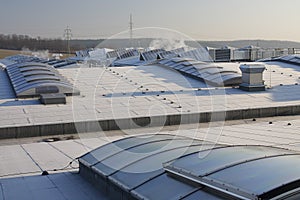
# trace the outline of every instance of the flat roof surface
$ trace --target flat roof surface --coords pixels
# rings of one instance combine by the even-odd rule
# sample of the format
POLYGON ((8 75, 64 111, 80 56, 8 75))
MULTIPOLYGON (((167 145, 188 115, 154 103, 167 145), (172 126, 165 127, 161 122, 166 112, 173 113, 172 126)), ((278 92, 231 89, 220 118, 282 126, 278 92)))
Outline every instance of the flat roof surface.
MULTIPOLYGON (((0 127, 8 127, 69 122, 78 121, 115 119, 177 114, 185 114, 218 111, 239 110, 243 109, 285 106, 300 105, 300 85, 298 85, 300 74, 298 66, 276 62, 266 64, 267 70, 264 74, 264 79, 267 86, 272 87, 263 92, 245 92, 235 88, 217 89, 213 87, 208 88, 205 84, 197 80, 184 76, 177 72, 158 66, 121 67, 107 68, 90 68, 68 69, 59 69, 58 71, 77 87, 81 92, 81 96, 67 97, 67 105, 43 105, 36 99, 22 99, 16 100, 13 96, 12 90, 5 79, 5 72, 1 71, 0 76, 4 77, 2 86, 5 92, 0 93, 0 127)), ((239 64, 235 63, 217 63, 227 69, 238 70, 239 64)))
MULTIPOLYGON (((121 67, 107 68, 93 68, 59 69, 58 71, 77 87, 81 92, 81 96, 68 97, 66 105, 41 105, 38 99, 16 99, 5 71, 0 71, 1 90, 0 95, 0 128, 7 127, 18 127, 22 126, 73 122, 78 121, 132 118, 136 117, 221 111, 300 105, 299 66, 276 62, 266 64, 267 70, 264 75, 265 84, 272 87, 263 92, 245 92, 235 88, 217 89, 213 87, 207 87, 204 83, 190 78, 168 69, 158 66, 121 67)), ((0 141, 0 160, 5 162, 0 162, 0 199, 34 199, 46 198, 50 194, 60 199, 95 199, 106 198, 76 173, 78 165, 74 160, 72 167, 68 166, 72 160, 98 147, 121 138, 140 133, 164 133, 181 135, 227 145, 266 145, 300 151, 300 137, 298 133, 300 125, 300 116, 292 116, 288 117, 278 117, 232 121, 228 122, 217 122, 209 124, 194 124, 144 129, 90 133, 80 134, 73 139, 66 136, 50 136, 45 138, 59 137, 63 139, 55 142, 48 142, 40 138, 13 139, 0 141), (44 170, 49 172, 50 176, 40 176, 44 170)), ((219 63, 217 64, 231 70, 238 70, 239 63, 219 63)))
POLYGON ((131 134, 138 134, 157 133, 179 135, 194 138, 204 139, 209 142, 218 143, 226 145, 264 145, 284 148, 300 152, 300 136, 297 134, 300 126, 300 116, 292 116, 288 117, 278 117, 257 119, 257 121, 247 120, 240 120, 226 123, 224 127, 211 127, 207 124, 194 124, 166 127, 160 131, 155 128, 131 130, 129 132, 115 131, 96 133, 80 134, 77 138, 66 140, 68 136, 61 136, 62 140, 54 142, 45 142, 45 137, 41 138, 33 138, 0 140, 0 156, 2 161, 0 164, 0 185, 2 189, 0 195, 0 199, 13 199, 17 199, 21 194, 23 199, 30 199, 45 196, 51 193, 58 196, 58 199, 67 199, 78 195, 78 199, 94 199, 102 196, 99 192, 77 174, 73 174, 77 171, 78 164, 75 161, 72 165, 75 169, 70 167, 64 168, 74 159, 98 147, 121 138, 127 137, 131 134), (42 171, 49 171, 50 176, 41 176, 42 171), (33 181, 32 185, 25 184, 33 181), (14 190, 10 189, 15 186, 14 190))

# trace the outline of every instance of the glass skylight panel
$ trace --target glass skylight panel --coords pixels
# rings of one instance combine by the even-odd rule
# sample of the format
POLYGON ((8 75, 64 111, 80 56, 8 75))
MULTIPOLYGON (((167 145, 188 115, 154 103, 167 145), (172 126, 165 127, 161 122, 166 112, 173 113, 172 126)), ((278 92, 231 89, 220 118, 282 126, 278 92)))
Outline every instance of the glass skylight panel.
MULTIPOLYGON (((161 168, 163 168, 162 163, 166 162, 172 159, 176 159, 179 155, 183 155, 198 151, 202 148, 203 149, 211 148, 202 144, 202 141, 197 141, 198 145, 196 146, 184 146, 180 148, 176 148, 161 152, 142 159, 127 166, 111 176, 111 177, 115 182, 122 183, 128 189, 132 189, 157 175, 158 175, 165 171, 161 168), (148 171, 141 173, 141 169, 156 169, 158 170, 148 172, 148 171)), ((192 143, 194 145, 197 143, 192 143)))
POLYGON ((141 56, 142 57, 144 61, 150 61, 155 60, 157 59, 157 55, 161 52, 162 52, 166 51, 162 49, 154 49, 156 50, 152 50, 145 52, 142 53, 141 56))
POLYGON ((75 89, 72 84, 71 84, 62 76, 58 72, 54 67, 49 65, 39 63, 35 63, 29 62, 31 63, 23 63, 15 65, 8 66, 6 69, 7 73, 14 88, 17 97, 36 96, 40 95, 39 91, 45 93, 51 93, 55 90, 50 89, 54 87, 58 88, 55 91, 65 94, 79 94, 79 90, 75 89), (57 84, 57 87, 54 85, 57 84))
POLYGON ((245 163, 228 168, 213 174, 208 177, 220 181, 224 184, 229 185, 232 187, 240 188, 258 196, 277 188, 278 189, 285 184, 288 184, 300 179, 299 173, 300 169, 300 155, 288 155, 284 156, 280 156, 267 158, 245 163))
POLYGON ((185 66, 180 64, 174 67, 173 68, 180 71, 185 68, 187 67, 185 66))
POLYGON ((212 74, 217 74, 221 72, 221 70, 217 68, 209 68, 205 70, 205 73, 212 74))
POLYGON ((174 136, 161 134, 159 135, 149 135, 145 137, 132 137, 119 140, 110 144, 105 145, 89 153, 80 158, 90 165, 93 165, 103 160, 104 159, 109 157, 117 153, 133 147, 153 142, 165 140, 170 140, 176 137, 174 136))
POLYGON ((25 78, 27 82, 32 82, 44 80, 48 81, 52 80, 51 81, 53 80, 55 81, 59 81, 61 80, 57 77, 48 75, 35 75, 33 76, 27 77, 25 78))
POLYGON ((37 70, 52 71, 48 68, 37 66, 33 66, 31 67, 27 67, 19 70, 22 72, 25 72, 37 70))
POLYGON ((184 68, 183 69, 185 72, 192 69, 196 70, 194 66, 187 66, 184 68))
POLYGON ((163 151, 168 151, 168 150, 180 147, 186 147, 186 144, 190 142, 190 143, 194 142, 190 139, 174 139, 172 140, 165 140, 153 142, 151 142, 125 150, 115 154, 108 158, 103 160, 100 162, 94 165, 94 166, 98 171, 102 171, 104 174, 109 175, 121 169, 126 166, 131 164, 145 157, 146 156, 157 154, 163 151), (103 166, 107 166, 104 169, 103 166), (125 158, 126 156, 126 159, 122 159, 125 158))
POLYGON ((220 169, 225 168, 230 165, 234 165, 235 164, 244 162, 248 160, 266 157, 266 156, 281 155, 287 153, 287 151, 280 149, 280 150, 268 147, 258 146, 237 146, 233 147, 225 147, 217 148, 207 151, 199 152, 180 158, 172 163, 169 163, 170 167, 175 167, 175 168, 184 170, 189 172, 196 176, 204 176, 213 172, 220 169))
POLYGON ((135 56, 138 56, 139 53, 138 52, 136 49, 128 49, 130 50, 126 50, 119 52, 118 53, 117 59, 123 59, 135 56))
POLYGON ((205 186, 209 188, 233 197, 237 197, 243 199, 269 199, 298 187, 296 183, 300 182, 300 154, 285 149, 262 146, 227 146, 223 147, 216 147, 211 150, 204 150, 181 157, 173 161, 165 163, 164 167, 167 173, 171 174, 179 179, 184 179, 193 183, 197 183, 205 186))
POLYGON ((175 199, 179 199, 182 197, 192 193, 193 192, 198 190, 198 188, 196 187, 177 180, 165 174, 162 175, 152 180, 150 180, 141 186, 133 190, 132 193, 142 199, 153 199, 158 200, 175 199))
POLYGON ((187 69, 185 72, 189 74, 198 73, 198 71, 194 68, 190 68, 192 69, 187 69))
POLYGON ((204 191, 203 189, 199 189, 199 190, 187 196, 182 198, 184 200, 224 200, 224 198, 218 197, 213 195, 209 193, 204 191))
POLYGON ((35 71, 29 72, 25 72, 23 73, 24 77, 26 77, 36 75, 50 75, 54 76, 56 74, 54 72, 48 71, 37 70, 35 71))

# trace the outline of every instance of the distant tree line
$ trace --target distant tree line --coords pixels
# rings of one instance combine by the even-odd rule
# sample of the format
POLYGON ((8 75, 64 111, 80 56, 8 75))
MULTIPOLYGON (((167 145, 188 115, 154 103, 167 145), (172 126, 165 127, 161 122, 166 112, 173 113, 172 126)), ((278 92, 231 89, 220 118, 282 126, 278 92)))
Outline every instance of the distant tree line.
MULTIPOLYGON (((3 49, 17 50, 28 49, 35 51, 42 50, 49 50, 49 52, 53 52, 64 53, 68 52, 67 43, 67 41, 58 38, 54 39, 37 37, 35 38, 31 37, 27 35, 22 35, 12 34, 10 35, 0 34, 0 48, 3 49)), ((71 40, 70 45, 71 52, 74 52, 78 50, 86 48, 84 44, 78 43, 74 43, 73 45, 71 40)))

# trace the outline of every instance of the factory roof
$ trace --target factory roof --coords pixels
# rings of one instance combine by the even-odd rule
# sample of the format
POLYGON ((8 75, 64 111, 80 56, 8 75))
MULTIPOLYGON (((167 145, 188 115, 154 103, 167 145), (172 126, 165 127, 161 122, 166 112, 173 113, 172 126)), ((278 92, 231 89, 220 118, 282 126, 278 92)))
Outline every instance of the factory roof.
MULTIPOLYGON (((67 104, 42 105, 37 98, 29 99, 17 98, 5 71, 0 71, 1 78, 1 87, 4 92, 0 94, 0 130, 10 128, 5 137, 22 137, 15 127, 23 128, 28 136, 36 136, 46 134, 47 130, 43 129, 41 134, 41 128, 28 131, 24 128, 47 125, 64 126, 74 122, 101 121, 100 127, 94 130, 103 130, 116 129, 116 125, 109 122, 117 119, 119 128, 131 128, 124 125, 125 120, 144 119, 149 121, 144 126, 158 125, 178 123, 178 114, 181 122, 187 120, 186 123, 199 122, 206 122, 213 118, 206 113, 227 112, 223 119, 233 119, 274 116, 278 115, 297 114, 300 103, 299 94, 299 80, 300 75, 298 66, 280 62, 267 62, 263 78, 268 89, 266 91, 249 93, 234 87, 215 87, 207 85, 206 83, 159 65, 116 67, 97 67, 93 68, 87 67, 79 68, 57 69, 59 73, 81 92, 80 96, 67 97, 67 104), (164 117, 163 124, 155 124, 155 118, 164 117), (154 121, 150 122, 147 118, 151 117, 154 121)), ((217 63, 225 70, 239 72, 240 63, 217 63)), ((70 133, 74 129, 74 125, 69 131, 59 131, 56 133, 70 133)))
MULTIPOLYGON (((78 164, 75 159, 70 167, 69 163, 74 159, 83 155, 94 155, 92 154, 86 154, 91 151, 95 152, 111 148, 114 152, 102 155, 102 159, 123 151, 127 148, 148 142, 152 142, 156 141, 160 144, 159 140, 172 141, 171 138, 175 138, 173 143, 163 148, 157 148, 157 152, 170 149, 172 144, 180 145, 179 141, 185 140, 186 142, 194 144, 195 148, 189 150, 196 152, 209 146, 215 148, 219 146, 225 147, 230 146, 240 146, 245 149, 257 146, 258 149, 272 149, 269 151, 265 151, 261 154, 268 154, 271 152, 285 153, 291 151, 300 152, 300 138, 297 131, 300 126, 300 119, 297 115, 288 117, 262 118, 255 121, 251 120, 242 120, 225 123, 223 128, 217 127, 210 128, 204 124, 201 125, 195 124, 167 127, 160 130, 161 136, 152 136, 157 132, 156 128, 131 130, 132 136, 141 138, 134 141, 130 139, 130 135, 125 134, 121 131, 114 131, 85 134, 79 135, 81 137, 63 136, 54 136, 0 141, 1 159, 6 162, 1 162, 0 173, 0 185, 2 189, 0 195, 2 199, 18 198, 22 197, 22 199, 47 198, 47 194, 52 194, 58 199, 86 199, 109 198, 106 194, 97 189, 78 174, 78 164), (45 177, 41 175, 43 171, 48 171, 49 175, 45 177), (112 142, 118 145, 113 148, 112 142), (213 145, 217 141, 218 145, 213 145), (249 147, 242 147, 245 145, 249 147)), ((169 180, 162 168, 163 161, 153 166, 161 166, 160 170, 163 174, 153 181, 169 180)), ((187 148, 182 148, 176 156, 179 157, 186 153, 187 148)), ((234 151, 237 153, 245 154, 249 157, 248 150, 243 151, 234 151)), ((151 159, 150 153, 154 149, 148 148, 148 158, 143 160, 151 159)), ((180 161, 171 163, 177 166, 182 166, 180 161)), ((195 186, 185 186, 189 192, 195 186)), ((126 159, 117 166, 126 165, 126 159)), ((178 183, 178 180, 173 180, 178 185, 185 185, 185 183, 178 183)), ((293 168, 291 165, 286 167, 287 171, 293 168)), ((186 160, 193 157, 187 157, 180 158, 186 160)), ((197 190, 195 199, 201 191, 197 190)), ((141 146, 140 151, 146 150, 141 146)), ((144 184, 144 188, 150 186, 144 184)), ((210 192, 207 196, 212 197, 210 192)), ((125 180, 124 184, 129 184, 125 180)), ((132 181, 139 180, 134 178, 132 181)), ((181 147, 185 145, 184 141, 181 147)), ((142 159, 140 164, 144 163, 142 159)), ((152 195, 157 193, 151 192, 152 195)))
MULTIPOLYGON (((208 147, 212 149, 222 148, 229 150, 240 148, 245 149, 230 154, 240 171, 231 166, 235 173, 241 172, 257 159, 268 164, 274 154, 274 162, 279 165, 271 165, 275 171, 276 167, 289 168, 283 164, 290 162, 289 166, 297 166, 300 138, 297 132, 300 125, 299 66, 294 63, 289 63, 278 60, 263 63, 266 67, 263 76, 266 91, 256 92, 241 91, 237 86, 217 87, 155 62, 151 64, 140 66, 102 67, 94 67, 88 64, 76 65, 76 67, 56 68, 57 72, 73 86, 80 90, 80 95, 67 97, 67 104, 42 105, 38 98, 17 98, 5 66, 10 64, 6 59, 0 72, 0 111, 0 157, 6 162, 1 162, 0 171, 0 199, 35 199, 39 199, 51 193, 57 199, 85 199, 110 198, 107 194, 99 191, 78 174, 78 163, 76 158, 86 155, 80 160, 100 176, 108 178, 118 189, 129 191, 136 198, 143 198, 156 193, 148 188, 159 189, 161 182, 168 182, 178 189, 178 193, 172 192, 176 197, 189 199, 210 198, 223 198, 222 194, 251 198, 275 196, 272 192, 278 188, 284 192, 288 190, 283 185, 291 186, 298 176, 293 170, 287 170, 290 174, 284 174, 271 185, 265 185, 257 190, 244 184, 242 178, 235 182, 229 182, 224 171, 229 170, 228 163, 217 163, 215 167, 200 172, 188 165, 182 165, 182 163, 191 163, 198 151, 197 146, 208 147), (123 169, 136 169, 149 161, 159 168, 159 174, 137 175, 129 181, 122 181, 128 175, 116 176, 123 169), (126 157, 123 150, 129 148, 146 153, 148 157, 126 157), (162 135, 149 138, 145 136, 139 141, 127 137, 143 134, 150 135, 158 132, 162 135), (177 161, 170 159, 173 150, 183 148, 188 150, 176 155, 177 161), (203 178, 220 181, 222 186, 213 184, 208 185, 203 178), (106 148, 110 151, 101 154, 101 158, 89 156, 106 148), (246 160, 235 160, 242 155, 250 155, 255 155, 246 160), (118 145, 119 151, 111 151, 111 141, 118 145), (224 174, 217 177, 216 169, 222 169, 224 174), (112 169, 112 165, 117 157, 120 162, 112 169), (110 166, 100 166, 105 159, 110 166), (159 159, 146 160, 156 155, 159 159), (41 176, 46 171, 51 175, 41 176), (150 153, 157 148, 157 154, 150 153), (286 163, 277 159, 287 159, 286 163), (178 171, 194 172, 186 174, 178 171), (215 192, 204 188, 211 187, 215 192), (197 172, 200 179, 194 177, 197 172), (132 147, 139 143, 139 147, 132 147), (78 135, 67 135, 77 133, 78 135)), ((209 63, 215 67, 240 75, 239 65, 248 63, 209 63)), ((35 61, 22 58, 18 62, 35 61)), ((261 170, 268 178, 273 175, 261 170)), ((48 65, 61 62, 47 61, 48 65)), ((261 165, 254 164, 255 169, 261 165)), ((167 190, 164 194, 169 195, 167 190)))

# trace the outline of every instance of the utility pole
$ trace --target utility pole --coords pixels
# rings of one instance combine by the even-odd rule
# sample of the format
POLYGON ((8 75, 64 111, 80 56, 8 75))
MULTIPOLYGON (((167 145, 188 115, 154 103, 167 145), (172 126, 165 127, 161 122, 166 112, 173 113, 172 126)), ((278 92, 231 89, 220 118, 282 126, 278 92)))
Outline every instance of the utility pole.
POLYGON ((64 31, 64 35, 63 35, 66 41, 67 41, 67 44, 68 54, 72 53, 70 51, 70 41, 72 37, 72 31, 69 27, 68 25, 67 27, 64 31))
POLYGON ((130 14, 129 28, 130 30, 129 29, 130 37, 130 44, 132 47, 133 33, 133 23, 132 14, 130 14))

